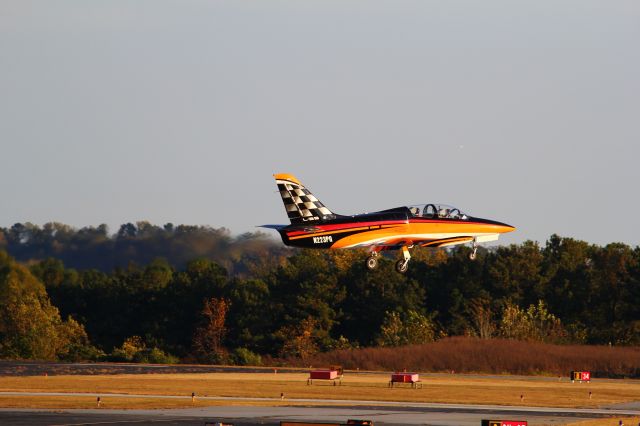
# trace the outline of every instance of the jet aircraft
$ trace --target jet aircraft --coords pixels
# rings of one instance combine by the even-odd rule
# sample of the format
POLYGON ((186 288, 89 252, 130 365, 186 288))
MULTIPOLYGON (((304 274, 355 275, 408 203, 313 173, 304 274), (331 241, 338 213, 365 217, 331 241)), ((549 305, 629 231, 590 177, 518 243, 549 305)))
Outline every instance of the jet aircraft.
POLYGON ((295 176, 288 174, 275 174, 276 183, 290 221, 291 225, 262 225, 266 228, 277 229, 285 245, 306 248, 336 249, 349 248, 369 248, 370 254, 366 260, 366 266, 371 270, 377 268, 379 251, 401 249, 403 258, 396 262, 395 269, 400 273, 406 273, 411 256, 409 250, 415 246, 428 247, 447 247, 471 242, 472 248, 470 259, 475 260, 478 244, 497 240, 500 234, 515 231, 514 227, 500 222, 468 216, 455 207, 439 204, 420 204, 403 206, 376 212, 353 215, 339 215, 330 210, 311 193, 295 176))

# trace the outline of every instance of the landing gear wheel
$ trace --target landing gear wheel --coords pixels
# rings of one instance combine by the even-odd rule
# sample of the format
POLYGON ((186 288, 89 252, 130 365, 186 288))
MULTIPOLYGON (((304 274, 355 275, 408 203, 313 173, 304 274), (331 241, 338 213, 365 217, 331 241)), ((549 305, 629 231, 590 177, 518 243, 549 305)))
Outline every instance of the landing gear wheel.
POLYGON ((369 256, 366 260, 366 266, 369 270, 373 270, 377 268, 378 264, 378 261, 376 256, 369 256))
POLYGON ((476 257, 478 246, 477 240, 474 237, 472 244, 472 250, 469 255, 469 259, 472 261, 476 259, 476 257))
POLYGON ((397 272, 403 274, 407 272, 408 268, 408 260, 402 259, 401 259, 397 261, 395 265, 395 268, 397 272))

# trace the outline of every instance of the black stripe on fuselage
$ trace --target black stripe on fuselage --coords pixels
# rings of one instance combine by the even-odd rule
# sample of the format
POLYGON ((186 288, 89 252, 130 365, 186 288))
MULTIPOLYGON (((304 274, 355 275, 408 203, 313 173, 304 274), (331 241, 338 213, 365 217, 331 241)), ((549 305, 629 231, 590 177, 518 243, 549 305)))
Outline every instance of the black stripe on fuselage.
POLYGON ((410 216, 410 211, 406 208, 402 207, 383 211, 350 216, 337 215, 335 219, 307 221, 303 223, 292 224, 279 230, 279 232, 285 245, 304 248, 329 248, 337 241, 348 236, 374 229, 379 229, 379 225, 367 226, 367 229, 359 229, 349 230, 350 226, 339 229, 326 231, 318 228, 320 225, 352 225, 353 228, 362 228, 362 223, 373 222, 388 222, 407 223, 410 216), (292 239, 287 235, 291 233, 296 233, 292 239))

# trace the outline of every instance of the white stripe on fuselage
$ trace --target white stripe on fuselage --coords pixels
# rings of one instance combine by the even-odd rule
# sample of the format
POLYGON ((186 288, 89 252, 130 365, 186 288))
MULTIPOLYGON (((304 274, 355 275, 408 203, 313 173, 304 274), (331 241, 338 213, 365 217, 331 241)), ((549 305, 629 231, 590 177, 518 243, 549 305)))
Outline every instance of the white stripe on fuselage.
MULTIPOLYGON (((441 240, 453 238, 476 237, 492 236, 498 234, 492 233, 431 233, 429 234, 401 234, 393 235, 393 237, 383 237, 377 238, 351 245, 342 247, 343 248, 351 248, 374 245, 385 245, 384 243, 389 240, 396 240, 423 241, 428 241, 441 240)), ((466 242, 461 242, 457 244, 463 244, 466 242)))

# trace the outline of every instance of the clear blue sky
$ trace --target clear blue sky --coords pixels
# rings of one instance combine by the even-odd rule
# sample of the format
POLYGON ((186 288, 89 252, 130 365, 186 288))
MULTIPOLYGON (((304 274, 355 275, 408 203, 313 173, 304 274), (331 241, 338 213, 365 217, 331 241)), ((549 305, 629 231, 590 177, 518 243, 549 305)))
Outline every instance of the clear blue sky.
POLYGON ((120 223, 143 220, 229 227, 234 233, 253 230, 255 225, 288 221, 271 175, 276 172, 294 173, 332 210, 346 214, 377 210, 410 203, 439 202, 457 205, 470 214, 504 221, 519 228, 502 241, 546 240, 552 232, 601 244, 616 241, 640 245, 640 190, 640 1, 403 1, 260 1, 43 1, 0 1, 0 180, 1 184, 0 227, 28 221, 38 224, 56 220, 79 227, 107 223, 114 232, 120 223))

